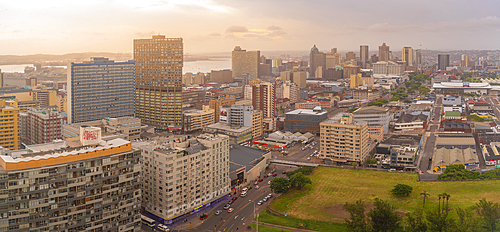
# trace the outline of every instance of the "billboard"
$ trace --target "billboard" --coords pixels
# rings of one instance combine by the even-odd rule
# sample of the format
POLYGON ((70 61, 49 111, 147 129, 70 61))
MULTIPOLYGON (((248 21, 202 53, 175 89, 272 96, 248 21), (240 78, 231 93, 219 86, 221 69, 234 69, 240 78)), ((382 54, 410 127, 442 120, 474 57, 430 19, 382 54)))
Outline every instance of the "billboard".
POLYGON ((226 122, 227 124, 228 120, 228 109, 226 108, 222 108, 221 106, 220 110, 220 114, 219 119, 220 122, 226 122))
POLYGON ((83 146, 91 145, 95 145, 101 142, 101 128, 97 127, 80 127, 80 141, 83 146))

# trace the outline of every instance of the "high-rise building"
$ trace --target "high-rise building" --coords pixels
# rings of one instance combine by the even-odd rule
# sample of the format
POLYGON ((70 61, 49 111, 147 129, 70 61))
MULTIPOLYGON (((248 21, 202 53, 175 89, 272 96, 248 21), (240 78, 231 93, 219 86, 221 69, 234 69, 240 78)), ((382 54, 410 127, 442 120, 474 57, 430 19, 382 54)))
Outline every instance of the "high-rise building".
POLYGON ((306 72, 293 72, 293 77, 291 81, 296 84, 297 84, 298 88, 306 88, 307 74, 306 72))
POLYGON ((196 109, 184 110, 183 115, 183 128, 185 132, 197 131, 197 130, 201 131, 204 127, 209 125, 215 123, 215 118, 214 120, 215 114, 214 115, 215 110, 214 109, 210 109, 209 106, 203 106, 203 109, 201 110, 196 109))
POLYGON ((286 131, 295 132, 307 133, 308 132, 317 135, 320 133, 320 128, 319 124, 328 118, 327 114, 328 113, 318 106, 311 109, 298 109, 286 113, 284 123, 284 128, 286 131))
POLYGON ((252 103, 253 107, 257 110, 262 110, 264 118, 274 118, 275 114, 275 83, 263 82, 253 86, 252 93, 252 103))
POLYGON ((350 77, 350 88, 354 88, 357 89, 358 87, 363 85, 363 81, 361 72, 356 74, 351 74, 350 77))
POLYGON ((3 88, 4 86, 4 74, 5 73, 1 72, 1 68, 0 70, 0 87, 3 88))
POLYGON ((331 51, 331 53, 335 54, 339 53, 337 51, 337 48, 332 48, 331 51))
POLYGON ((141 164, 143 171, 142 200, 144 209, 156 219, 161 221, 165 224, 170 224, 177 219, 183 216, 192 214, 194 210, 202 210, 225 197, 231 192, 229 172, 229 136, 221 135, 202 134, 194 138, 190 139, 181 138, 155 142, 150 141, 134 143, 134 147, 138 148, 142 151, 141 164))
POLYGON ((380 61, 372 65, 373 67, 373 74, 392 75, 403 75, 405 70, 405 66, 391 61, 380 61))
POLYGON ((226 69, 223 70, 212 70, 211 73, 210 78, 210 82, 223 83, 233 83, 232 70, 226 69))
POLYGON ((415 65, 420 66, 422 65, 422 50, 420 49, 416 49, 415 52, 415 65))
POLYGON ((323 69, 319 72, 324 74, 324 70, 326 66, 326 54, 322 52, 320 52, 318 48, 314 45, 310 52, 310 58, 309 77, 323 78, 322 77, 316 77, 315 75, 317 71, 318 68, 323 69))
POLYGON ((354 117, 354 121, 361 123, 368 122, 368 127, 379 127, 377 128, 383 127, 383 134, 389 133, 389 124, 392 119, 391 114, 387 108, 375 106, 365 106, 367 107, 362 107, 353 112, 354 117))
POLYGON ((403 60, 406 64, 406 66, 412 66, 414 65, 413 58, 413 49, 410 47, 404 47, 402 50, 402 62, 403 60))
POLYGON ((57 107, 54 106, 50 107, 38 107, 32 108, 27 111, 27 120, 25 125, 26 127, 26 137, 20 138, 28 145, 32 144, 36 144, 49 143, 53 141, 62 139, 62 119, 63 117, 61 113, 57 111, 57 107))
POLYGON ((262 124, 263 122, 262 111, 253 109, 255 108, 251 105, 231 105, 233 106, 225 107, 221 106, 220 122, 224 122, 232 126, 239 127, 252 127, 252 139, 254 140, 258 139, 262 137, 262 131, 263 129, 262 124))
POLYGON ((215 122, 218 122, 220 117, 219 118, 220 112, 220 106, 232 105, 235 104, 236 100, 234 97, 226 96, 219 96, 218 99, 213 99, 209 101, 209 107, 210 109, 214 109, 214 116, 215 122))
POLYGON ((283 98, 288 98, 290 101, 290 103, 294 103, 299 101, 300 95, 300 88, 296 85, 298 84, 294 83, 286 82, 286 83, 282 85, 283 98))
POLYGON ((340 164, 344 164, 353 162, 360 163, 365 161, 369 154, 368 147, 368 122, 361 123, 354 121, 353 115, 351 114, 340 113, 320 123, 320 157, 328 162, 340 164))
POLYGON ((387 46, 384 42, 383 45, 379 46, 379 56, 378 61, 389 61, 390 59, 390 50, 389 46, 387 46))
POLYGON ((369 57, 369 46, 367 45, 360 45, 360 53, 361 67, 363 68, 367 68, 366 65, 368 61, 369 57))
POLYGON ((240 46, 236 46, 232 52, 232 71, 233 77, 237 77, 241 78, 245 75, 249 75, 250 80, 258 78, 259 72, 259 63, 260 51, 250 51, 242 50, 240 46))
POLYGON ((461 57, 461 67, 470 67, 469 64, 469 56, 465 54, 464 53, 461 57))
POLYGON ((3 137, 0 141, 0 146, 7 149, 12 150, 18 150, 20 147, 20 121, 19 108, 12 106, 5 100, 0 100, 0 137, 3 137))
POLYGON ((438 70, 446 70, 446 68, 450 66, 450 55, 445 53, 442 53, 438 54, 438 70))
MULTIPOLYGON (((135 61, 119 62, 115 62, 103 57, 96 57, 87 62, 79 63, 70 63, 68 67, 67 82, 68 86, 67 90, 68 118, 68 123, 75 123, 102 119, 108 117, 134 116, 135 112, 135 81, 134 77, 135 73, 135 61)), ((54 104, 48 103, 47 105, 39 104, 42 106, 56 105, 57 93, 54 91, 54 104)), ((35 95, 45 96, 42 91, 35 95)), ((36 99, 41 101, 44 99, 36 99)))
POLYGON ((4 231, 33 231, 86 231, 90 232, 109 231, 137 232, 141 230, 141 180, 140 151, 133 149, 130 142, 122 139, 117 139, 107 142, 99 140, 97 131, 87 131, 80 141, 72 141, 69 147, 64 140, 56 143, 28 146, 27 150, 19 151, 0 150, 0 164, 2 168, 0 184, 2 188, 2 197, 6 199, 0 212, 2 218, 6 218, 2 226, 4 231))
POLYGON ((182 79, 183 57, 183 42, 182 38, 167 38, 163 35, 153 35, 151 39, 134 39, 134 57, 136 64, 136 117, 140 118, 143 123, 156 127, 157 130, 182 131, 182 79))
POLYGON ((357 59, 356 58, 356 53, 351 51, 350 51, 346 53, 345 58, 346 56, 346 61, 353 60, 357 59))
POLYGON ((205 74, 200 72, 199 72, 195 74, 188 72, 183 75, 183 78, 182 83, 185 85, 200 85, 205 84, 205 74))

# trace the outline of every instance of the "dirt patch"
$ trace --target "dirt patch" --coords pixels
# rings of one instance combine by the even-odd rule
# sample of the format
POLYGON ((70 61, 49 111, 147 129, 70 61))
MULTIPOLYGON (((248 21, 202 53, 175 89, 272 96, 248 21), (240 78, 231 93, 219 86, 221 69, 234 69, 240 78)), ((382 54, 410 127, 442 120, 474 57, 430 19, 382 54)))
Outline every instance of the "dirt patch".
MULTIPOLYGON (((337 218, 342 220, 350 217, 350 214, 346 211, 343 208, 344 204, 335 204, 335 205, 327 207, 325 207, 322 209, 333 216, 331 217, 337 218)), ((364 203, 365 210, 365 214, 376 207, 372 204, 374 203, 364 203)))

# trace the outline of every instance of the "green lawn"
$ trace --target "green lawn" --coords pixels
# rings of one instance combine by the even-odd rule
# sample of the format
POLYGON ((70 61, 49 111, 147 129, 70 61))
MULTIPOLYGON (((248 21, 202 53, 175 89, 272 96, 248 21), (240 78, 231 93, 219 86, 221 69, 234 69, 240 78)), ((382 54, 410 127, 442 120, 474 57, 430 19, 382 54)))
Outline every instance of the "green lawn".
MULTIPOLYGON (((261 225, 259 225, 259 232, 294 232, 296 231, 284 230, 272 227, 265 226, 261 225)), ((252 222, 251 226, 255 229, 256 229, 256 224, 253 224, 252 222)))
MULTIPOLYGON (((289 217, 277 217, 273 215, 276 219, 267 216, 261 220, 269 223, 283 225, 279 221, 287 218, 306 219, 314 221, 315 218, 322 221, 343 223, 348 214, 342 208, 343 204, 361 199, 367 203, 367 209, 370 209, 373 199, 378 198, 389 201, 397 207, 400 212, 405 213, 411 211, 417 207, 422 207, 422 198, 419 194, 425 190, 431 195, 426 201, 425 209, 430 209, 438 204, 438 194, 445 192, 451 195, 449 202, 451 208, 459 207, 466 208, 472 206, 483 197, 490 201, 499 202, 498 194, 500 190, 500 181, 473 181, 451 182, 417 182, 417 174, 411 173, 397 173, 378 171, 369 171, 322 167, 317 167, 311 176, 312 184, 300 191, 292 190, 276 199, 271 204, 272 208, 283 213, 287 213, 289 217), (394 197, 388 192, 398 183, 409 185, 413 187, 413 193, 408 197, 394 197)), ((290 222, 290 227, 296 227, 297 222, 290 222)))
MULTIPOLYGON (((317 220, 315 223, 314 217, 312 220, 308 219, 299 219, 292 217, 288 216, 284 217, 271 214, 266 210, 263 210, 259 215, 259 222, 263 222, 271 224, 284 226, 292 228, 296 228, 300 224, 305 225, 307 230, 321 231, 325 232, 334 231, 347 231, 347 225, 342 223, 329 222, 317 220)), ((259 230, 260 232, 260 225, 259 230)))

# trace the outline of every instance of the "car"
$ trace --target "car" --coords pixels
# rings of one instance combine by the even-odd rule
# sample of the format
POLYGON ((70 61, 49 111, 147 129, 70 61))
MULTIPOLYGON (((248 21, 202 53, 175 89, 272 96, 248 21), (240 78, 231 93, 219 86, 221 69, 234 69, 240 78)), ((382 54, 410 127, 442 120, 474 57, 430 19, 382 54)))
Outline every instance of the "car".
POLYGON ((246 190, 244 193, 243 191, 240 195, 241 197, 245 197, 247 194, 246 190))
POLYGON ((170 230, 167 226, 163 224, 159 224, 158 227, 159 230, 162 231, 169 232, 170 230))
POLYGON ((312 158, 308 157, 307 156, 307 160, 310 160, 312 158))
POLYGON ((257 180, 260 182, 261 182, 264 180, 262 179, 257 180))
POLYGON ((206 214, 204 214, 200 216, 200 220, 203 220, 207 218, 209 216, 206 214))
POLYGON ((222 210, 217 210, 215 214, 216 215, 218 215, 222 213, 222 210))
POLYGON ((268 181, 268 184, 271 184, 271 181, 268 181))
POLYGON ((270 173, 269 172, 268 177, 272 176, 272 173, 270 173))
POLYGON ((228 211, 228 213, 230 213, 234 211, 234 209, 233 208, 229 208, 228 211))
POLYGON ((257 185, 254 187, 257 189, 259 189, 259 186, 257 185))
POLYGON ((265 197, 262 201, 266 202, 268 199, 266 198, 265 197))
POLYGON ((258 183, 258 181, 255 181, 254 185, 257 185, 258 183))
POLYGON ((234 200, 238 199, 238 197, 234 197, 233 196, 232 201, 236 201, 234 200))
POLYGON ((286 171, 282 171, 282 174, 286 174, 286 171))
POLYGON ((276 177, 278 175, 275 173, 271 176, 276 177))
POLYGON ((246 187, 242 189, 242 192, 244 192, 248 191, 248 188, 246 187))
POLYGON ((304 148, 300 149, 303 151, 306 149, 304 148))
POLYGON ((226 210, 230 208, 230 204, 227 204, 222 208, 226 210))
POLYGON ((262 199, 261 201, 258 202, 257 205, 262 205, 263 203, 262 199))
POLYGON ((270 195, 269 193, 267 197, 269 198, 273 197, 272 196, 271 192, 270 195))

